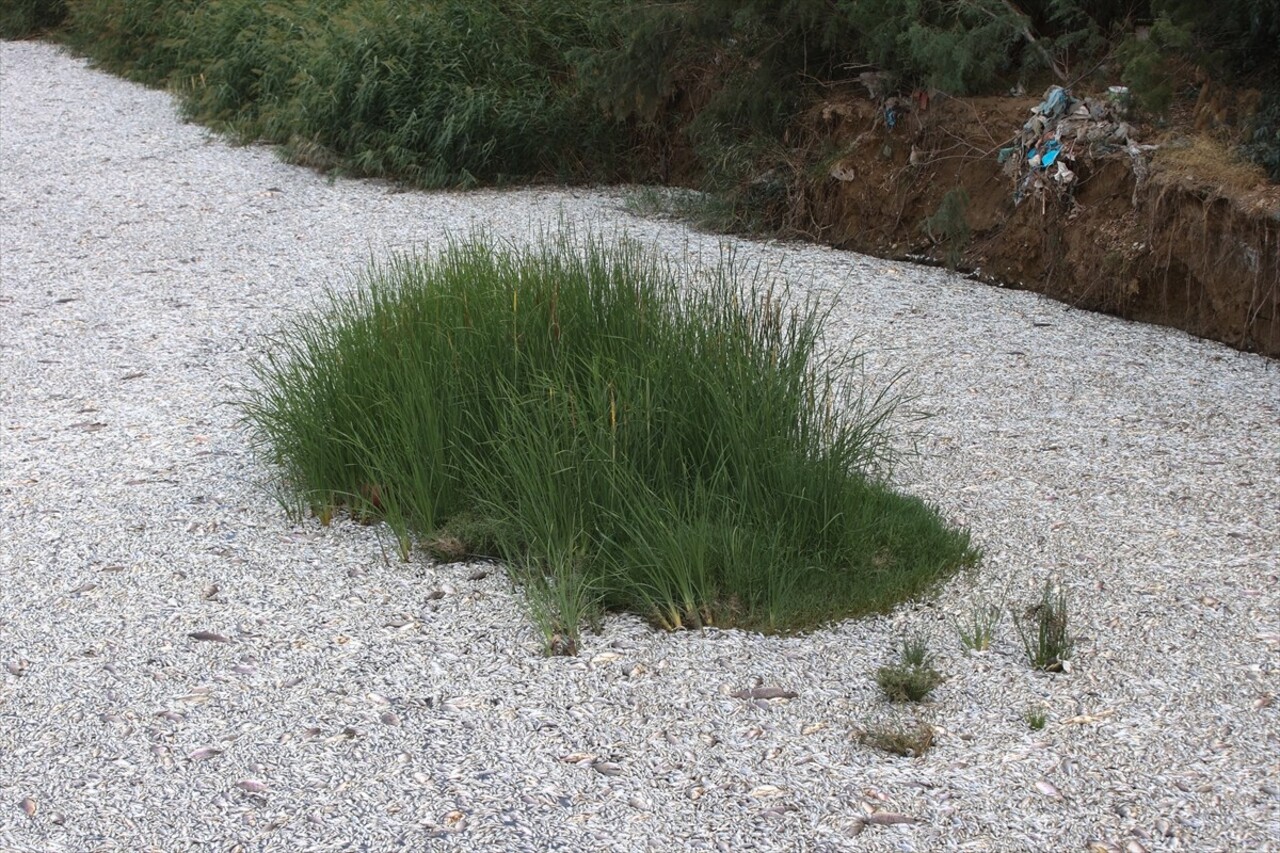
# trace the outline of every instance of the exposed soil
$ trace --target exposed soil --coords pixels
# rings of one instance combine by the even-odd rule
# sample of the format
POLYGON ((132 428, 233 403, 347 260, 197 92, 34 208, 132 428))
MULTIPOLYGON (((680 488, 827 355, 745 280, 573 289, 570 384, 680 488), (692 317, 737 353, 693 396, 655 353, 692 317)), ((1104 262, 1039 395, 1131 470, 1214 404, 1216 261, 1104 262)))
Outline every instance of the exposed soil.
POLYGON ((890 129, 880 103, 852 94, 831 99, 809 117, 807 130, 831 152, 803 202, 815 236, 838 246, 878 255, 948 262, 988 282, 1036 291, 1079 307, 1177 328, 1249 351, 1280 358, 1280 187, 1268 184, 1262 171, 1234 160, 1212 129, 1222 107, 1217 101, 1185 118, 1182 133, 1139 128, 1141 141, 1158 146, 1136 165, 1124 149, 1080 154, 1071 163, 1077 179, 1067 190, 1055 186, 1014 203, 1016 181, 997 161, 997 153, 1024 124, 1038 97, 915 100, 890 129), (959 186, 968 194, 961 220, 936 216, 945 195, 959 186))

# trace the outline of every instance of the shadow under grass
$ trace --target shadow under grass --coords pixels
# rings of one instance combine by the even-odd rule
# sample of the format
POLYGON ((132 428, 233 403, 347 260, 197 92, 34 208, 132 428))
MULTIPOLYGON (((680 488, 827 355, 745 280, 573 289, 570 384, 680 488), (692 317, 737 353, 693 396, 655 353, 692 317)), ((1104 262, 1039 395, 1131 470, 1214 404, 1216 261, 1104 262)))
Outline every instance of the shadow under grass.
POLYGON ((482 236, 451 244, 435 257, 400 257, 370 268, 352 294, 334 297, 330 310, 301 319, 271 341, 245 406, 260 447, 280 471, 285 494, 324 519, 340 507, 388 521, 407 556, 411 542, 453 541, 457 552, 501 557, 524 587, 548 648, 573 649, 581 625, 606 609, 632 610, 669 629, 715 625, 769 631, 810 629, 833 620, 886 609, 977 558, 966 532, 948 527, 933 508, 884 485, 890 456, 886 427, 897 401, 859 385, 856 354, 829 354, 820 343, 823 311, 741 277, 731 262, 690 282, 638 245, 562 234, 526 251, 494 245, 482 236))

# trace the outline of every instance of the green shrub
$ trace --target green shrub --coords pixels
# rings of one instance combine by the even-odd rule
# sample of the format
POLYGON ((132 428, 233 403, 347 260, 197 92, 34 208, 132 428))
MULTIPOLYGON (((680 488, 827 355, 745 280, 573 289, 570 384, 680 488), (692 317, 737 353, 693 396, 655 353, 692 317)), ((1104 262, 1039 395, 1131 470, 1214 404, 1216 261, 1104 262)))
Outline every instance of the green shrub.
POLYGON ((6 0, 4 5, 0 9, 0 38, 9 39, 25 38, 59 25, 66 16, 66 0, 6 0))
POLYGON ((285 144, 297 160, 341 167, 355 174, 390 177, 423 186, 461 186, 548 177, 578 181, 627 174, 629 141, 626 131, 602 114, 579 83, 571 54, 592 44, 594 4, 564 4, 546 0, 451 0, 422 4, 382 0, 325 0, 266 3, 252 0, 73 0, 67 41, 108 68, 155 85, 168 85, 183 96, 187 116, 243 138, 285 144))
POLYGON ((1271 181, 1280 183, 1280 89, 1274 89, 1266 94, 1261 108, 1251 121, 1247 141, 1243 148, 1243 153, 1246 158, 1266 169, 1271 181))
POLYGON ((924 636, 917 635, 904 641, 901 650, 900 662, 895 665, 879 667, 876 676, 877 683, 891 702, 922 702, 943 679, 933 665, 933 656, 928 650, 924 636))
POLYGON ((672 271, 629 242, 614 247, 592 239, 580 254, 564 236, 525 253, 475 240, 450 246, 435 259, 400 259, 372 268, 355 293, 335 299, 331 312, 303 319, 272 341, 246 409, 265 453, 281 470, 288 493, 325 518, 339 505, 386 518, 401 540, 482 529, 488 542, 465 543, 463 553, 492 548, 534 594, 546 637, 575 635, 578 619, 605 607, 634 610, 667 628, 734 625, 770 630, 811 628, 826 621, 886 608, 975 557, 965 533, 947 529, 928 505, 890 491, 880 478, 888 461, 885 425, 895 403, 887 394, 870 395, 857 380, 857 358, 848 354, 819 355, 822 314, 811 304, 791 305, 783 294, 738 281, 731 265, 685 288, 672 271))
POLYGON ((201 5, 198 0, 69 0, 64 38, 71 47, 84 53, 106 69, 150 85, 163 86, 181 70, 188 17, 201 5))

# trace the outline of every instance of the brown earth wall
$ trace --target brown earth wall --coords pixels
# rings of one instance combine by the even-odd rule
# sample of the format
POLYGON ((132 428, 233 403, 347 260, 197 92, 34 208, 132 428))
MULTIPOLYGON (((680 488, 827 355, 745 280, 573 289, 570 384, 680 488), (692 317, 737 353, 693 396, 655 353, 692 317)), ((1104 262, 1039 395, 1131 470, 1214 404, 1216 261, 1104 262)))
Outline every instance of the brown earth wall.
POLYGON ((1217 185, 1185 169, 1162 169, 1157 160, 1143 164, 1144 180, 1138 181, 1131 159, 1122 151, 1077 157, 1072 164, 1078 179, 1069 192, 1049 191, 1014 202, 1016 178, 1003 171, 995 156, 1025 120, 1035 100, 1011 98, 940 100, 906 113, 888 128, 881 107, 867 99, 833 99, 809 117, 807 132, 826 154, 810 167, 803 202, 805 223, 793 223, 827 243, 881 256, 946 261, 991 283, 1039 292, 1077 307, 1174 327, 1245 350, 1280 358, 1280 190, 1263 185, 1248 191, 1217 185), (944 195, 962 187, 967 198, 962 222, 937 221, 944 195))

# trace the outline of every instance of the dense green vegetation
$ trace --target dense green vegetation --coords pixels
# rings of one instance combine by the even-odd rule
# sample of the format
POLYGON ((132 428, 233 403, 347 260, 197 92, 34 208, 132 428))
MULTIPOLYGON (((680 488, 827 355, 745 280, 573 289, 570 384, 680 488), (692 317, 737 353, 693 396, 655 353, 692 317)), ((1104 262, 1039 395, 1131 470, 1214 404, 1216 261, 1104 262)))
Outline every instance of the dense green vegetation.
POLYGON ((254 0, 132 0, 72 1, 67 30, 68 41, 112 69, 148 83, 170 86, 182 94, 188 115, 239 137, 283 144, 297 160, 320 166, 338 165, 355 174, 393 177, 421 186, 469 185, 544 176, 566 180, 582 180, 616 174, 624 140, 573 82, 572 50, 591 41, 588 9, 546 0, 443 0, 431 4, 377 0, 315 0, 264 4, 254 0))
MULTIPOLYGON (((1033 90, 1049 81, 1089 86, 1127 82, 1146 109, 1161 113, 1204 74, 1274 91, 1280 66, 1280 7, 1272 0, 1019 0, 707 0, 703 3, 523 0, 277 0, 13 0, 0 15, 0 32, 12 38, 62 21, 62 37, 112 70, 183 93, 190 116, 242 136, 284 144, 301 161, 433 186, 546 178, 564 180, 666 180, 674 172, 730 195, 742 209, 759 208, 786 187, 775 174, 793 168, 796 118, 829 88, 875 71, 889 92, 925 87, 952 94, 999 91, 1020 81, 1033 90)), ((1280 122, 1274 107, 1260 111, 1239 132, 1250 156, 1274 170, 1280 158, 1280 122)))
POLYGON ((669 628, 721 624, 770 630, 810 628, 830 620, 888 607, 975 558, 965 533, 946 528, 931 507, 885 487, 886 421, 895 406, 889 395, 867 395, 851 353, 822 354, 818 308, 739 279, 732 265, 690 284, 636 245, 589 241, 585 249, 560 238, 529 252, 493 246, 481 239, 450 246, 436 258, 402 258, 371 270, 353 295, 337 298, 330 312, 303 319, 274 342, 247 410, 265 452, 282 469, 289 496, 325 519, 340 507, 388 521, 407 556, 414 542, 501 556, 525 587, 549 649, 571 650, 581 623, 606 607, 632 609, 669 628))
POLYGON ((59 26, 66 16, 66 6, 64 0, 7 0, 0 8, 0 38, 23 38, 38 34, 49 28, 59 26))

